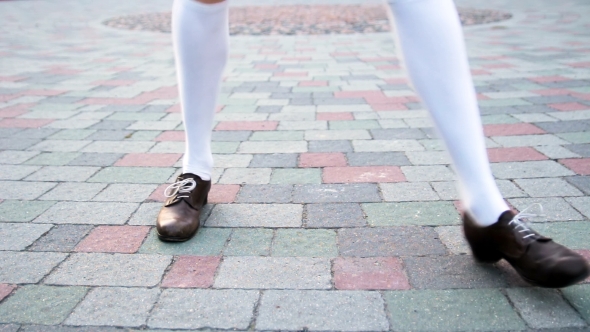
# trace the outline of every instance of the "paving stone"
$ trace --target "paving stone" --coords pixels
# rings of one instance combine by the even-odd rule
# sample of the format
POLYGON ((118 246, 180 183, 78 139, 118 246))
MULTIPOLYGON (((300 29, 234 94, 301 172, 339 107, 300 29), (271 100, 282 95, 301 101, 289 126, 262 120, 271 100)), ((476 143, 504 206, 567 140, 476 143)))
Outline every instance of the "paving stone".
POLYGON ((548 198, 524 198, 508 199, 509 203, 519 211, 522 211, 533 204, 538 203, 543 206, 543 212, 545 216, 533 221, 561 221, 584 220, 584 217, 562 198, 558 197, 548 198))
POLYGON ((521 316, 531 328, 540 329, 547 328, 586 327, 585 323, 571 306, 565 302, 558 292, 554 290, 535 288, 511 288, 506 290, 508 296, 511 301, 519 312, 521 316))
POLYGON ((590 287, 589 283, 584 285, 576 285, 568 287, 562 290, 563 295, 567 300, 580 314, 586 321, 588 323, 590 323, 590 287))
MULTIPOLYGON (((229 185, 213 184, 211 190, 208 195, 208 202, 212 204, 221 203, 233 203, 235 200, 237 195, 241 188, 240 185, 229 185)), ((213 177, 215 178, 215 174, 213 177)))
POLYGON ((304 221, 307 228, 330 228, 353 227, 361 227, 366 225, 366 221, 364 219, 363 212, 358 204, 354 203, 322 203, 318 204, 306 204, 306 212, 304 215, 304 221))
POLYGON ((80 150, 81 152, 96 153, 143 153, 147 151, 154 146, 155 142, 131 141, 95 141, 85 146, 80 150))
POLYGON ((9 138, 0 138, 0 149, 5 150, 23 150, 37 145, 42 140, 31 138, 19 138, 11 137, 9 138))
POLYGON ((39 170, 41 168, 38 166, 12 165, 0 165, 0 180, 20 180, 33 173, 39 170))
POLYGON ((145 226, 98 226, 83 240, 76 246, 75 251, 80 252, 102 252, 133 253, 137 251, 149 231, 149 227, 145 226))
POLYGON ((65 182, 59 184, 50 191, 39 198, 42 200, 65 201, 89 201, 105 188, 108 184, 90 183, 75 183, 65 182))
MULTIPOLYGON (((451 163, 450 158, 447 151, 414 151, 412 152, 406 152, 404 153, 413 165, 447 165, 451 163)), ((403 164, 399 166, 404 166, 403 164)))
POLYGON ((111 166, 124 155, 121 153, 82 153, 77 157, 68 163, 69 165, 78 166, 111 166))
POLYGON ((569 144, 571 145, 567 145, 567 149, 583 157, 590 157, 590 144, 569 144))
POLYGON ((236 200, 237 203, 289 203, 291 199, 292 186, 288 185, 243 185, 236 200))
POLYGON ((406 181, 399 167, 393 166, 367 166, 365 167, 324 167, 322 176, 324 183, 355 183, 378 182, 395 182, 406 181))
POLYGON ((64 181, 81 182, 85 181, 98 171, 100 169, 97 167, 81 166, 45 166, 33 174, 26 178, 27 181, 64 181))
POLYGON ((139 208, 135 212, 132 216, 128 223, 130 225, 144 225, 151 226, 155 225, 156 219, 159 212, 163 205, 163 204, 159 202, 153 203, 145 203, 141 204, 139 208))
POLYGON ((38 217, 34 222, 39 223, 72 224, 124 224, 139 205, 136 203, 123 203, 111 202, 107 203, 97 202, 58 202, 38 217))
POLYGON ((590 245, 587 240, 587 235, 590 228, 590 221, 574 221, 570 222, 558 222, 536 223, 531 226, 542 235, 552 238, 556 242, 561 244, 571 249, 590 249, 590 245))
POLYGON ((541 197, 564 196, 580 196, 584 194, 564 180, 557 178, 549 178, 545 179, 541 178, 542 179, 517 179, 513 181, 528 194, 532 197, 541 197))
POLYGON ((163 291, 148 321, 149 328, 164 328, 193 329, 208 328, 231 329, 247 329, 254 315, 255 306, 259 298, 259 292, 254 290, 219 290, 197 289, 168 289, 163 291), (225 315, 218 315, 221 311, 225 315))
POLYGON ((580 157, 578 154, 574 153, 566 148, 558 145, 552 145, 550 146, 539 146, 535 147, 536 150, 542 153, 546 156, 551 159, 574 158, 580 157))
POLYGON ((400 166, 411 165, 411 163, 403 152, 358 152, 354 153, 347 153, 348 163, 351 166, 400 166))
POLYGON ((454 174, 451 172, 447 166, 438 165, 434 166, 402 166, 401 169, 407 180, 411 182, 432 181, 445 181, 454 180, 455 178, 454 174))
POLYGON ((411 226, 413 227, 355 228, 346 228, 338 230, 338 244, 340 256, 367 257, 398 256, 444 255, 446 251, 439 239, 436 233, 432 228, 426 227, 411 226))
POLYGON ((297 154, 276 153, 274 154, 255 154, 249 166, 250 167, 259 167, 266 168, 271 167, 275 168, 280 167, 297 167, 297 154))
POLYGON ((250 136, 252 133, 252 131, 219 131, 217 130, 212 132, 212 141, 247 141, 250 136))
MULTIPOLYGON (((304 138, 307 141, 327 141, 350 140, 370 140, 371 137, 368 131, 369 130, 358 129, 354 130, 306 130, 304 138)), ((343 150, 338 152, 344 152, 343 150)))
POLYGON ((34 157, 26 162, 26 164, 35 165, 44 165, 61 166, 66 165, 73 160, 82 154, 78 152, 44 152, 34 157))
POLYGON ((574 173, 561 165, 553 161, 529 161, 527 162, 516 162, 494 163, 490 165, 493 173, 496 178, 503 179, 533 178, 557 177, 574 175, 574 173))
POLYGON ((29 249, 31 251, 47 251, 70 252, 77 245, 80 240, 86 236, 93 226, 89 225, 56 225, 46 234, 35 242, 29 249))
POLYGON ((395 128, 391 129, 372 129, 371 133, 374 139, 379 140, 388 140, 411 139, 417 139, 426 138, 424 132, 419 129, 413 128, 395 128))
POLYGON ((122 254, 90 253, 76 253, 70 255, 67 260, 63 263, 44 280, 45 284, 54 285, 75 285, 98 286, 106 286, 153 287, 159 283, 164 272, 170 263, 172 256, 132 254, 134 255, 122 254))
POLYGON ((231 236, 223 253, 226 256, 266 256, 270 255, 271 242, 274 234, 273 230, 261 228, 245 229, 236 228, 232 232, 231 236))
POLYGON ((416 140, 355 140, 352 142, 355 152, 394 152, 417 151, 423 151, 424 147, 416 140))
POLYGON ((466 240, 461 226, 440 226, 435 228, 439 238, 451 254, 458 255, 467 254, 471 255, 471 250, 466 240))
POLYGON ((34 145, 29 148, 29 150, 39 151, 60 152, 75 152, 79 151, 86 146, 91 143, 91 141, 85 140, 44 140, 39 143, 34 145))
POLYGON ((298 153, 307 152, 307 142, 303 141, 247 141, 241 143, 239 147, 238 153, 258 153, 265 154, 288 153, 298 153))
POLYGON ((309 152, 319 153, 324 152, 352 152, 353 150, 352 146, 350 141, 344 140, 326 140, 322 141, 309 141, 309 152))
POLYGON ((278 229, 274 238, 272 250, 272 256, 282 257, 286 256, 303 257, 334 257, 338 255, 338 251, 336 245, 336 232, 332 230, 318 229, 278 229))
POLYGON ((41 236, 51 229, 53 225, 45 224, 37 224, 9 223, 0 223, 0 238, 4 239, 0 245, 0 250, 23 250, 30 245, 41 236))
POLYGON ((589 219, 590 219, 590 197, 574 197, 570 198, 566 198, 567 203, 568 202, 575 208, 589 219))
POLYGON ((28 285, 22 287, 11 297, 0 306, 0 321, 15 323, 55 325, 61 323, 86 294, 88 290, 86 287, 61 287, 38 285, 28 285))
POLYGON ((150 195, 157 187, 157 185, 151 184, 111 184, 105 189, 92 199, 95 201, 116 202, 142 202, 147 199, 150 195))
POLYGON ((101 170, 88 180, 88 182, 120 183, 152 183, 157 184, 166 183, 168 180, 177 169, 166 167, 168 168, 160 168, 152 167, 148 168, 144 167, 108 167, 101 170))
POLYGON ((525 324, 511 307, 508 301, 498 290, 492 289, 464 290, 417 290, 385 292, 384 296, 390 314, 391 330, 434 330, 438 331, 445 330, 521 330, 525 329, 525 324))
POLYGON ((211 256, 220 255, 226 242, 230 235, 232 229, 216 228, 211 228, 201 227, 195 236, 190 240, 180 243, 164 242, 158 239, 156 230, 154 228, 145 240, 138 253, 149 254, 178 255, 190 255, 211 256))
POLYGON ((559 162, 579 175, 590 175, 590 158, 582 158, 580 159, 561 159, 559 162))
POLYGON ((266 330, 302 330, 306 329, 320 331, 336 330, 341 331, 386 331, 389 327, 383 307, 383 300, 378 292, 356 291, 335 291, 272 290, 264 292, 260 302, 259 315, 256 322, 257 329, 266 330), (357 314, 363 311, 363 315, 357 314))
POLYGON ((4 284, 0 284, 0 301, 4 300, 7 297, 17 288, 17 285, 4 284))
POLYGON ((110 287, 108 288, 98 288, 92 289, 84 299, 75 309, 65 322, 65 324, 81 326, 88 325, 108 325, 138 327, 146 323, 148 315, 160 292, 158 289, 133 288, 110 287))
POLYGON ((331 289, 331 280, 330 264, 329 258, 294 257, 258 257, 251 256, 247 257, 225 257, 219 269, 215 280, 214 287, 219 288, 262 289, 331 289))
POLYGON ((66 258, 67 254, 55 253, 37 253, 0 251, 0 283, 35 283, 39 281, 57 265, 66 258))
POLYGON ((342 166, 347 166, 346 158, 343 153, 304 153, 299 156, 299 167, 305 167, 303 168, 314 167, 342 166))
POLYGON ((210 216, 207 220, 207 226, 212 227, 300 227, 302 223, 303 206, 296 204, 231 204, 229 205, 217 205, 213 210, 210 216))
POLYGON ((321 174, 321 170, 316 168, 308 168, 304 169, 296 168, 285 168, 283 169, 274 169, 271 176, 270 183, 275 184, 287 185, 292 184, 312 184, 316 183, 318 184, 322 182, 321 174))
POLYGON ((212 286, 216 270, 220 262, 221 257, 211 256, 180 256, 175 262, 171 269, 166 275, 162 283, 162 287, 185 288, 208 288, 212 286))
MULTIPOLYGON (((588 132, 578 132, 574 133, 565 133, 557 134, 557 136, 571 143, 576 144, 585 144, 590 143, 590 133, 588 132)), ((568 143, 564 143, 562 144, 566 144, 568 143)))
POLYGON ((565 180, 567 181, 578 189, 585 193, 586 195, 590 195, 590 176, 573 176, 571 177, 566 177, 565 180))
POLYGON ((0 164, 20 164, 38 155, 40 153, 37 151, 14 151, 7 150, 3 151, 0 151, 0 164))
POLYGON ((225 184, 267 184, 269 183, 272 170, 269 168, 229 168, 231 169, 226 169, 218 183, 225 184))
POLYGON ((231 155, 217 154, 213 156, 214 158, 214 163, 215 167, 222 168, 227 168, 248 167, 254 157, 251 155, 236 155, 238 154, 231 155))
POLYGON ((355 184, 320 184, 294 185, 293 202, 298 203, 335 203, 358 202, 381 202, 376 184, 360 183, 355 184))
POLYGON ((411 288, 402 264, 400 259, 393 257, 350 258, 340 257, 334 261, 334 284, 337 289, 359 290, 394 289, 402 290, 411 288))
POLYGON ((426 226, 449 225, 458 224, 460 219, 456 209, 451 202, 403 202, 399 203, 366 203, 361 205, 367 217, 368 223, 372 226, 404 226, 413 225, 426 226))
POLYGON ((399 183, 380 183, 379 185, 385 201, 395 201, 399 202, 404 201, 427 201, 438 200, 440 199, 436 192, 434 192, 431 186, 426 182, 418 182, 410 183, 403 182, 399 183))
POLYGON ((7 200, 0 203, 0 221, 9 222, 24 222, 31 221, 55 204, 55 202, 27 201, 7 200))

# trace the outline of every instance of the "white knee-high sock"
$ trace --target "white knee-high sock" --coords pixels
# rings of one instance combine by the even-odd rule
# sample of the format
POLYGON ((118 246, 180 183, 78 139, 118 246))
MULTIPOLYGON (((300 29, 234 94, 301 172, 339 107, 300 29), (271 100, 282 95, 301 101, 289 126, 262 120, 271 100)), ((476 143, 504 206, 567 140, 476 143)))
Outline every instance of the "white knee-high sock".
POLYGON ((486 226, 495 223, 503 212, 509 209, 496 185, 489 166, 476 96, 472 81, 460 23, 457 12, 452 0, 388 0, 393 13, 396 29, 405 64, 413 86, 428 109, 443 140, 451 156, 459 181, 463 204, 481 226, 486 226))
POLYGON ((183 173, 192 173, 198 175, 204 180, 210 180, 213 164, 211 148, 211 134, 217 99, 223 71, 227 61, 229 36, 228 27, 228 10, 227 1, 215 4, 204 4, 191 0, 174 0, 172 15, 172 32, 179 92, 185 129, 186 145, 185 154, 183 158, 183 173))

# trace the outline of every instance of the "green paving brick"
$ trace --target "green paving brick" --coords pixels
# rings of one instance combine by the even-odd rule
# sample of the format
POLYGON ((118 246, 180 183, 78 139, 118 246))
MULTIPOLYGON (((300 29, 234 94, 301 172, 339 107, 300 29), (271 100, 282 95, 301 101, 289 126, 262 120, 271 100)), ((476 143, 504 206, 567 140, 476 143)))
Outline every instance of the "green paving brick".
POLYGON ((391 324, 390 328, 396 331, 438 331, 504 330, 521 330, 525 328, 525 324, 512 308, 507 299, 496 289, 475 289, 473 290, 428 290, 420 291, 414 290, 406 291, 386 292, 384 297, 390 313, 391 324))
POLYGON ((250 138, 251 141, 295 141, 304 139, 304 131, 255 131, 250 138))
POLYGON ((559 137, 572 143, 577 144, 585 144, 590 143, 590 132, 574 132, 572 133, 567 133, 555 134, 559 137))
POLYGON ((321 177, 321 169, 316 169, 311 168, 307 169, 274 169, 271 177, 270 184, 319 184, 322 182, 321 177))
POLYGON ((590 284, 585 284, 583 285, 576 285, 568 287, 561 290, 565 298, 566 298, 588 323, 590 323, 590 284))
POLYGON ((241 142, 211 142, 212 153, 217 154, 226 154, 235 153, 237 150, 240 143, 241 142))
POLYGON ((67 164, 76 158, 81 155, 81 153, 75 152, 45 152, 47 153, 42 153, 38 155, 23 164, 38 165, 52 165, 59 166, 67 164))
POLYGON ((354 120, 350 121, 329 121, 329 129, 334 130, 342 130, 363 129, 374 129, 381 128, 380 124, 375 120, 354 120))
POLYGON ((494 115, 484 115, 481 117, 482 123, 483 125, 492 124, 509 124, 522 122, 517 119, 507 114, 496 114, 494 115))
POLYGON ((141 167, 107 167, 100 171, 87 181, 90 182, 119 183, 155 183, 160 184, 165 183, 176 170, 175 168, 141 167))
POLYGON ((558 222, 536 223, 531 225, 535 230, 544 235, 552 238, 557 242, 566 246, 572 249, 590 249, 590 242, 587 235, 590 233, 590 221, 574 221, 572 222, 558 222))
POLYGON ((168 255, 220 255, 223 248, 231 232, 231 229, 217 228, 204 228, 202 227, 192 239, 185 242, 178 243, 170 242, 164 242, 158 239, 155 228, 152 230, 140 248, 139 253, 150 254, 154 253, 168 255))
POLYGON ((454 225, 459 223, 459 215, 454 206, 451 202, 403 202, 399 203, 366 203, 361 205, 371 226, 394 226, 417 225, 425 226, 426 225, 454 225))
POLYGON ((148 113, 142 112, 143 113, 125 112, 116 112, 105 119, 106 120, 129 121, 155 121, 159 120, 167 114, 164 113, 157 112, 152 113, 148 113))
POLYGON ((11 323, 39 324, 52 325, 58 324, 62 322, 89 290, 85 287, 63 287, 32 285, 29 285, 18 289, 16 293, 0 305, 0 322, 11 323))
POLYGON ((8 200, 0 203, 0 221, 17 222, 24 222, 31 221, 56 203, 52 201, 24 201, 8 200))
POLYGON ((335 231, 331 230, 315 229, 311 230, 291 229, 278 229, 273 243, 272 256, 322 257, 336 257, 338 254, 336 243, 336 235, 335 231))
POLYGON ((519 98, 507 98, 505 99, 495 99, 479 100, 478 103, 479 103, 481 107, 499 107, 516 106, 531 105, 531 103, 519 98))
POLYGON ((270 252, 270 248, 273 236, 273 230, 260 228, 252 229, 238 229, 233 230, 230 240, 224 251, 224 255, 231 256, 268 256, 270 252))
POLYGON ((96 132, 96 130, 86 129, 64 129, 49 137, 48 136, 49 139, 62 140, 82 140, 94 133, 96 132))

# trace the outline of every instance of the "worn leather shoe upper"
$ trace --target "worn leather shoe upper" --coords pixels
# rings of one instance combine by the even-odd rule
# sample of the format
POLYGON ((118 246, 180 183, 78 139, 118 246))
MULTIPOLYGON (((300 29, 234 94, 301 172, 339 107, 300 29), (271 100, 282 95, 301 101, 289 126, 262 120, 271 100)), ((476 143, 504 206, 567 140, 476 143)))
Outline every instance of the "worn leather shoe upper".
POLYGON ((196 175, 190 173, 186 173, 179 176, 174 184, 170 185, 166 190, 165 194, 168 197, 160 211, 157 218, 157 233, 159 238, 164 241, 185 241, 191 238, 195 235, 200 225, 200 215, 202 208, 207 202, 207 196, 211 186, 211 181, 205 181, 196 175))

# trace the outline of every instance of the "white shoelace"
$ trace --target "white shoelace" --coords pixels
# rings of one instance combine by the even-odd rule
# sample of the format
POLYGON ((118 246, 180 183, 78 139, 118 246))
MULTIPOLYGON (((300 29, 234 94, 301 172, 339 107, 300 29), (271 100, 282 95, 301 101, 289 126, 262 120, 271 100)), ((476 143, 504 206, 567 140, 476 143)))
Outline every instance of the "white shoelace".
POLYGON ((543 208, 540 203, 534 203, 513 217, 513 219, 507 225, 514 225, 514 228, 520 232, 518 233, 529 233, 522 237, 525 239, 536 235, 535 234, 534 231, 532 231, 527 221, 532 218, 540 217, 544 217, 543 208), (538 213, 532 213, 528 211, 536 209, 534 208, 538 208, 538 213))
POLYGON ((172 197, 178 193, 178 198, 188 198, 188 195, 197 185, 196 181, 192 178, 188 178, 183 180, 175 182, 167 187, 164 192, 165 197, 172 197))

